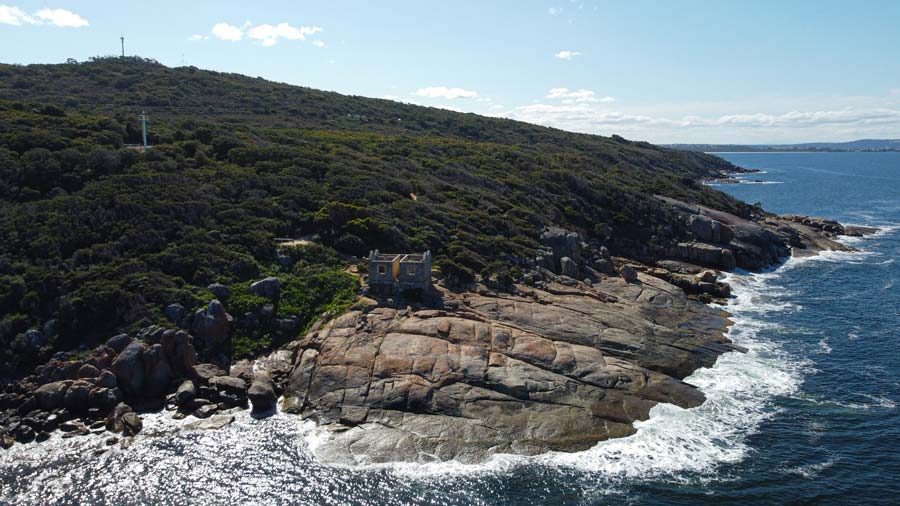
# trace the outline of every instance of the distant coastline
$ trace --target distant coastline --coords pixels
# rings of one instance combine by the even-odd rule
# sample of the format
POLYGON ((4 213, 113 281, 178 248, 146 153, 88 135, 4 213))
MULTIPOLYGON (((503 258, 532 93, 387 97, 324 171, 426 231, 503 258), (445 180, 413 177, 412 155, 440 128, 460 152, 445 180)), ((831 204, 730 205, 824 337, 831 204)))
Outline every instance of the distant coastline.
POLYGON ((823 152, 900 152, 900 139, 863 139, 854 141, 830 143, 826 142, 818 143, 788 144, 781 145, 771 144, 750 145, 732 144, 669 144, 664 146, 675 149, 708 153, 755 153, 759 152, 770 153, 823 152))

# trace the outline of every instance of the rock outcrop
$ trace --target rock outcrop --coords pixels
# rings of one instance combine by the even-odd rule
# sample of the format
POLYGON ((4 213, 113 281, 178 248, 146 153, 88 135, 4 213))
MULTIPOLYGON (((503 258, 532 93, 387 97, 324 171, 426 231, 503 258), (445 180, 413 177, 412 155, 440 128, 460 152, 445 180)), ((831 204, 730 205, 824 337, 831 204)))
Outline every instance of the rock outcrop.
POLYGON ((722 333, 727 321, 720 312, 687 298, 681 290, 657 278, 636 273, 634 283, 611 277, 598 284, 570 287, 551 282, 545 290, 532 290, 530 296, 462 294, 445 294, 450 309, 413 311, 377 308, 367 313, 353 311, 309 333, 301 345, 285 396, 284 409, 306 415, 336 430, 320 452, 322 458, 339 462, 442 459, 475 462, 497 452, 533 454, 551 450, 581 450, 601 440, 633 433, 632 421, 646 419, 652 405, 667 401, 686 408, 700 405, 704 394, 681 380, 697 368, 712 365, 718 355, 732 348, 722 333))

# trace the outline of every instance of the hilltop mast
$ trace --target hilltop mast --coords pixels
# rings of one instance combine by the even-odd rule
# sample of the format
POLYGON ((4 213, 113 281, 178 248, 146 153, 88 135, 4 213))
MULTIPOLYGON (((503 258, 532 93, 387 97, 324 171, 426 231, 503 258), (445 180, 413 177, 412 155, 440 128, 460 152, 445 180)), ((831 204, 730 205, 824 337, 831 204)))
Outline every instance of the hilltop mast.
POLYGON ((123 58, 125 57, 124 44, 124 36, 122 36, 120 37, 121 45, 121 57, 123 58))
POLYGON ((145 152, 148 148, 147 137, 147 118, 145 112, 142 111, 141 117, 143 136, 143 148, 145 152))

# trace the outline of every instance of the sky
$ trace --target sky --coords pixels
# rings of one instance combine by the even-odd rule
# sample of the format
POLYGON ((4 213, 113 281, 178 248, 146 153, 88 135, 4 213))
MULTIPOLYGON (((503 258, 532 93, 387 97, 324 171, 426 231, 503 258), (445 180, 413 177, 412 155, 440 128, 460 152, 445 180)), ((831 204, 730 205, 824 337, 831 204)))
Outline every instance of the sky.
POLYGON ((189 65, 345 93, 515 119, 569 130, 664 143, 787 143, 900 137, 900 1, 653 1, 529 0, 507 1, 228 1, 44 1, 0 0, 0 63, 58 63, 120 53, 120 36, 124 36, 126 54, 153 58, 169 66, 189 65))

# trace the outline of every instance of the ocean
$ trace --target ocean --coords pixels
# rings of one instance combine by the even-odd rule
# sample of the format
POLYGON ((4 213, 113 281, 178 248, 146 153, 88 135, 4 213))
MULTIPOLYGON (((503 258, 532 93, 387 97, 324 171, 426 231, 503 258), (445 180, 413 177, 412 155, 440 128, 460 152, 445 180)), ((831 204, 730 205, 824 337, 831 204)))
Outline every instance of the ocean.
POLYGON ((0 504, 302 504, 355 505, 456 504, 460 505, 565 504, 900 504, 900 335, 900 267, 894 261, 900 251, 900 153, 731 153, 718 155, 741 166, 764 171, 740 177, 743 183, 718 186, 721 190, 775 212, 827 216, 845 223, 882 227, 878 235, 845 241, 859 251, 788 260, 782 266, 766 272, 729 274, 735 295, 724 308, 734 315, 730 337, 750 352, 724 354, 714 367, 697 371, 688 380, 707 394, 706 404, 690 410, 659 404, 632 437, 604 442, 585 452, 534 457, 500 457, 477 467, 446 463, 347 468, 321 466, 313 456, 322 435, 312 424, 284 414, 256 421, 244 412, 233 424, 219 431, 179 432, 176 423, 159 414, 145 417, 145 430, 128 448, 107 448, 101 438, 52 439, 44 443, 0 451, 0 504))

